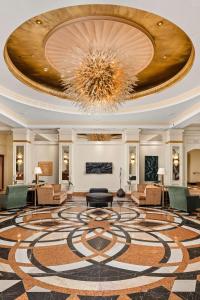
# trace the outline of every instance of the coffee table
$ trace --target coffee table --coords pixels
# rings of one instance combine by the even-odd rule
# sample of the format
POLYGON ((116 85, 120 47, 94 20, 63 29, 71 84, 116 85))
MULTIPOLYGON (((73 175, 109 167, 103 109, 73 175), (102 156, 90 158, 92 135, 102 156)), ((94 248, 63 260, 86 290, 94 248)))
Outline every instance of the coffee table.
POLYGON ((86 194, 86 198, 87 205, 88 207, 88 203, 90 207, 108 207, 108 203, 110 203, 110 205, 112 208, 113 196, 111 193, 103 193, 97 192, 99 193, 90 193, 86 194))

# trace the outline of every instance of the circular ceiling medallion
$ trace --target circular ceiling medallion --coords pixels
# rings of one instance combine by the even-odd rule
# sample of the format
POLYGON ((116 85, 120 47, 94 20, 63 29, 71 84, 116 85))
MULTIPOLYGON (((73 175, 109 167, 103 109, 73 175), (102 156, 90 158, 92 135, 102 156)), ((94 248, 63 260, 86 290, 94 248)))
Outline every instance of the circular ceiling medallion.
POLYGON ((119 19, 104 17, 100 18, 86 18, 76 19, 72 22, 66 22, 51 32, 47 38, 45 48, 45 55, 50 65, 56 69, 60 74, 64 73, 66 69, 72 68, 76 65, 80 63, 80 57, 82 57, 82 53, 88 53, 92 49, 96 49, 101 50, 110 49, 114 52, 118 52, 118 57, 125 60, 125 64, 131 65, 133 67, 135 74, 137 74, 146 68, 150 63, 154 54, 154 48, 151 39, 141 30, 135 27, 125 23, 119 19))
POLYGON ((93 4, 91 5, 84 5, 62 8, 44 13, 29 20, 22 24, 10 35, 5 46, 5 59, 9 69, 15 76, 26 84, 36 89, 59 97, 68 99, 70 98, 63 89, 61 82, 63 70, 69 69, 79 62, 80 57, 80 53, 87 53, 91 48, 95 48, 99 50, 110 49, 117 52, 126 62, 126 63, 134 68, 134 72, 138 79, 138 83, 129 99, 141 97, 158 91, 172 84, 183 77, 189 70, 192 65, 194 57, 194 49, 190 38, 176 25, 160 16, 144 11, 128 7, 113 5, 107 5, 93 4))

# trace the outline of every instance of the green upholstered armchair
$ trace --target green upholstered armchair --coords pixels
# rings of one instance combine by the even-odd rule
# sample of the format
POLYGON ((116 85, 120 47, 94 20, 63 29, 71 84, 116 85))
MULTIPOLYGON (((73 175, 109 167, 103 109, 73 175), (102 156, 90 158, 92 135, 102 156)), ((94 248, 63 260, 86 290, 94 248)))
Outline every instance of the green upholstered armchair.
POLYGON ((200 197, 198 196, 190 196, 188 191, 187 187, 179 186, 168 186, 168 190, 170 203, 170 207, 176 209, 181 210, 187 212, 195 211, 198 208, 200 208, 200 197))
POLYGON ((3 209, 9 209, 22 207, 26 206, 27 202, 26 200, 27 196, 28 186, 24 185, 9 185, 11 186, 7 186, 6 193, 0 195, 0 208, 3 209))

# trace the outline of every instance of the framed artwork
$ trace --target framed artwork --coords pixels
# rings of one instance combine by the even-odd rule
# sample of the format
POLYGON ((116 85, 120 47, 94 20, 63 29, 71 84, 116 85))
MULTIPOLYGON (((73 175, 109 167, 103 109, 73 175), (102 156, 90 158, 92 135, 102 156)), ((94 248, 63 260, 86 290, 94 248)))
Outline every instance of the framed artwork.
POLYGON ((145 181, 158 181, 158 173, 157 175, 158 169, 158 156, 145 156, 145 181))
POLYGON ((38 163, 38 167, 40 167, 42 171, 41 177, 42 176, 52 176, 53 174, 53 162, 51 161, 41 161, 39 162, 38 163))

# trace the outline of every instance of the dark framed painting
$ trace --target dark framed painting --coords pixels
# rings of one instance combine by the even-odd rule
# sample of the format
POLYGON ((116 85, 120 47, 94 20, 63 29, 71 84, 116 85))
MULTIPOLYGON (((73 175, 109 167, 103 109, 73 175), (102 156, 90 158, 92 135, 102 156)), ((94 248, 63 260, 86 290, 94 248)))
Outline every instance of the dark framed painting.
POLYGON ((102 162, 87 162, 86 165, 86 174, 112 174, 112 163, 108 162, 100 163, 102 162))
POLYGON ((158 173, 157 175, 158 169, 158 156, 145 156, 145 181, 158 181, 158 173))

